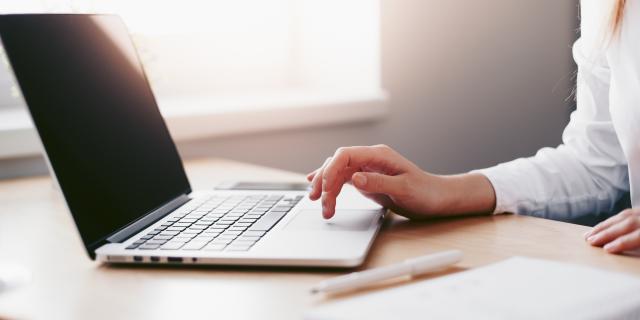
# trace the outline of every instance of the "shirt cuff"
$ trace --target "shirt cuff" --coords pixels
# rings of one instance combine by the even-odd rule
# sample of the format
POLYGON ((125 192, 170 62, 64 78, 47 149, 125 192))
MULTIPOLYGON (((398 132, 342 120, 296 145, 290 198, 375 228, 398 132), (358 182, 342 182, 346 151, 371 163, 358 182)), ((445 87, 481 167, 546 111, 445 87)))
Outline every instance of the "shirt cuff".
POLYGON ((482 174, 489 180, 493 187, 496 198, 496 205, 493 214, 511 213, 515 213, 516 209, 514 204, 517 202, 516 195, 510 192, 513 188, 508 186, 514 184, 507 178, 508 174, 504 169, 499 166, 494 167, 470 171, 470 173, 482 174))

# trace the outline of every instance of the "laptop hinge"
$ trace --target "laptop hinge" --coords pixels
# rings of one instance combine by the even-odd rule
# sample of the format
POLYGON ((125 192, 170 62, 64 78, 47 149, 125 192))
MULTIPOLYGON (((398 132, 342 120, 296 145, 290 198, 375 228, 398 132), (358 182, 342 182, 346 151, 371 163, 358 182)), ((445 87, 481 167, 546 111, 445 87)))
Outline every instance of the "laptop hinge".
POLYGON ((129 238, 160 219, 190 200, 190 199, 185 193, 162 206, 149 213, 142 218, 130 224, 107 238, 107 241, 113 243, 121 242, 129 238))

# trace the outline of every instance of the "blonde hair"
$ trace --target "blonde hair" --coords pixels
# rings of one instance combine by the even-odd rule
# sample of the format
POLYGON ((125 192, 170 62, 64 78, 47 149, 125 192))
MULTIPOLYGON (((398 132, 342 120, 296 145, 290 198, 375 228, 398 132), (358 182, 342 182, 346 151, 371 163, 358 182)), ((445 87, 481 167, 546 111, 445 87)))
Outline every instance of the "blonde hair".
POLYGON ((626 0, 616 0, 614 5, 613 8, 610 24, 611 30, 612 35, 616 35, 619 33, 623 18, 624 10, 626 2, 626 0))

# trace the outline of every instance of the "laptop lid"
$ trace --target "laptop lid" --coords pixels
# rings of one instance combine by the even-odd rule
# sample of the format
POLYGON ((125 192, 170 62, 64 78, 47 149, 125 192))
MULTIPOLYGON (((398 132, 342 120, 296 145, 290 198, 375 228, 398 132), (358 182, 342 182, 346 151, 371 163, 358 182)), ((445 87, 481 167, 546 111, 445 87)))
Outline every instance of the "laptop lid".
POLYGON ((94 250, 106 242, 111 235, 177 198, 192 192, 177 150, 160 113, 126 28, 118 15, 89 15, 27 14, 0 16, 0 35, 6 52, 49 160, 89 255, 94 258, 94 250))

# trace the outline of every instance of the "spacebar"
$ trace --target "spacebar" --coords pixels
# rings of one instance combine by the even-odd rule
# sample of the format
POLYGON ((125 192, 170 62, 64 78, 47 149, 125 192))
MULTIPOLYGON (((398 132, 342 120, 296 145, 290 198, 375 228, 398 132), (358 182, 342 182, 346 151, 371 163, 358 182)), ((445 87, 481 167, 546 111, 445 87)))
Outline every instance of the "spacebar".
POLYGON ((285 216, 287 212, 269 212, 248 229, 250 231, 267 231, 271 229, 281 218, 285 216))

